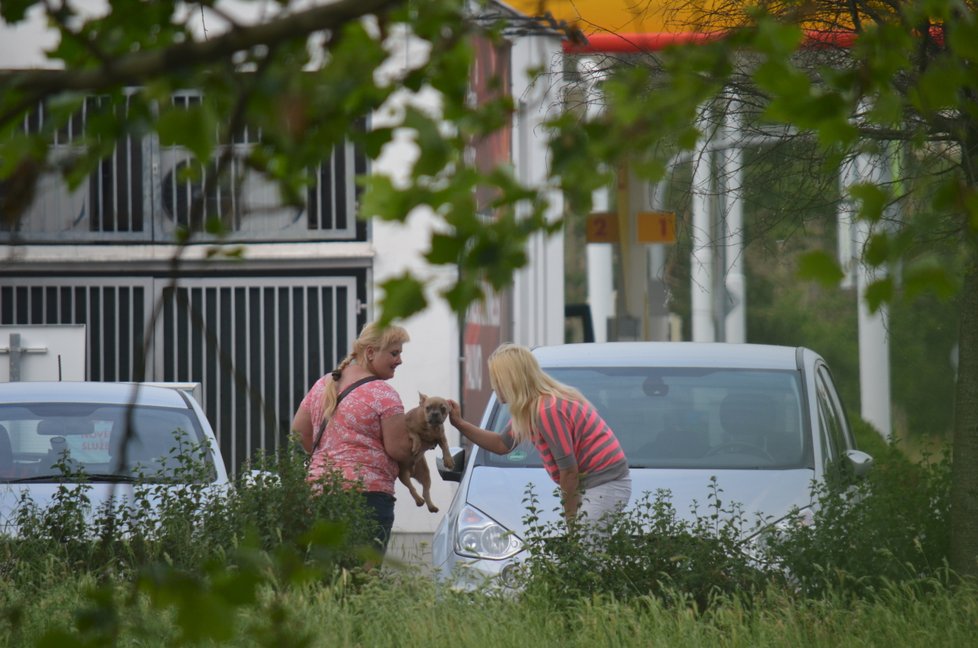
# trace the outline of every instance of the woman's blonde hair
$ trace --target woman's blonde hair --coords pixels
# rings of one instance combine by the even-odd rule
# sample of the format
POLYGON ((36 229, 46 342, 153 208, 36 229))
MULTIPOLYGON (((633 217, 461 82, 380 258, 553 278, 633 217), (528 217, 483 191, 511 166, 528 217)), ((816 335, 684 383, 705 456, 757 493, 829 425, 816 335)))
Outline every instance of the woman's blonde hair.
POLYGON ((338 386, 341 374, 344 368, 355 361, 362 367, 367 367, 366 357, 369 349, 381 351, 398 344, 402 344, 410 340, 407 330, 398 325, 389 325, 383 328, 377 322, 370 322, 365 325, 356 339, 350 352, 331 373, 333 379, 327 383, 323 403, 324 421, 329 419, 335 410, 339 393, 338 386))
POLYGON ((531 439, 535 431, 536 416, 540 400, 544 398, 560 397, 565 399, 586 402, 585 397, 576 389, 555 380, 543 371, 534 355, 527 347, 510 343, 503 343, 489 356, 488 367, 490 382, 499 397, 508 404, 512 420, 512 433, 515 440, 521 442, 531 439))

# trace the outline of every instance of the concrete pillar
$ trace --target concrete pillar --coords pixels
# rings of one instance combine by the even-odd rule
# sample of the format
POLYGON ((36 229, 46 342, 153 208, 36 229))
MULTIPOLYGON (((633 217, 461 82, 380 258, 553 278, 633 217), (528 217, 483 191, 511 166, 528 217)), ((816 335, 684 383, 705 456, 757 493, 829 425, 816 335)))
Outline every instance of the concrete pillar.
POLYGON ((888 320, 888 310, 885 305, 874 313, 870 312, 865 299, 867 287, 880 275, 861 260, 863 251, 874 230, 871 223, 855 220, 855 206, 848 196, 850 186, 860 182, 884 183, 889 180, 888 161, 885 155, 860 154, 840 170, 840 179, 844 201, 840 209, 840 253, 849 249, 848 265, 842 258, 843 266, 851 267, 851 277, 847 285, 855 284, 857 295, 859 369, 860 383, 860 413, 863 419, 872 424, 887 441, 892 435, 888 320))
MULTIPOLYGON (((691 296, 692 340, 699 342, 711 342, 716 341, 713 300, 714 264, 713 255, 714 236, 710 211, 710 197, 712 182, 711 155, 706 136, 702 134, 692 158, 693 170, 691 205, 692 218, 691 229, 692 250, 691 255, 691 296)), ((701 118, 699 125, 701 133, 705 133, 709 127, 706 118, 701 118)))
MULTIPOLYGON (((588 244, 586 248, 587 268, 587 300, 590 307, 593 323, 595 342, 608 342, 608 320, 615 315, 615 298, 613 278, 613 246, 609 244, 588 244)), ((593 198, 594 211, 599 212, 606 212, 610 210, 610 203, 607 189, 596 191, 593 198)))
POLYGON ((743 152, 739 141, 742 135, 742 120, 740 102, 735 95, 727 104, 724 122, 724 141, 726 145, 721 157, 723 186, 724 222, 723 235, 724 283, 724 313, 723 340, 732 343, 746 343, 746 281, 744 271, 743 198, 743 152))

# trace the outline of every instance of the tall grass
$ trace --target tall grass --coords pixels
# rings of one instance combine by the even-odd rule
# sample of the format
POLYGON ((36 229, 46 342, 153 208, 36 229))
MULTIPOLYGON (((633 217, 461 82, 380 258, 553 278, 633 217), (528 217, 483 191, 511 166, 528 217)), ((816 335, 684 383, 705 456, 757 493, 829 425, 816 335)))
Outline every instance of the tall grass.
POLYGON ((827 490, 814 526, 788 530, 771 542, 770 571, 739 543, 736 524, 721 523, 721 509, 697 523, 680 523, 664 501, 657 500, 620 519, 601 553, 569 536, 558 538, 544 529, 529 541, 533 555, 521 589, 504 596, 493 590, 457 593, 413 568, 363 569, 370 530, 355 496, 326 481, 313 489, 305 482, 304 456, 289 451, 259 463, 264 472, 240 480, 226 497, 194 499, 193 492, 169 491, 171 513, 125 527, 125 537, 83 532, 68 490, 58 513, 24 512, 23 537, 0 544, 0 646, 420 646, 752 646, 971 646, 978 621, 978 587, 950 579, 945 567, 947 473, 942 462, 914 463, 886 450, 869 480, 827 490), (641 535, 639 528, 657 528, 656 536, 641 535), (855 501, 839 495, 861 489, 855 501))
POLYGON ((348 582, 310 583, 278 593, 271 586, 262 590, 253 605, 231 609, 211 608, 207 611, 224 615, 228 633, 217 636, 188 633, 175 612, 161 612, 144 592, 134 603, 132 591, 120 583, 113 588, 118 614, 111 631, 96 617, 100 607, 89 597, 94 583, 82 577, 42 592, 29 605, 6 585, 1 590, 5 604, 16 600, 23 605, 16 631, 8 618, 0 635, 0 646, 69 646, 76 645, 168 646, 174 645, 383 647, 436 645, 517 647, 548 646, 591 648, 595 646, 710 646, 740 648, 774 646, 881 646, 922 647, 974 645, 974 628, 978 626, 978 592, 973 587, 939 588, 922 597, 917 589, 890 585, 869 601, 836 594, 816 599, 799 599, 779 590, 770 590, 747 606, 735 596, 719 598, 707 611, 697 612, 694 607, 669 605, 656 596, 623 601, 604 596, 583 597, 556 611, 551 600, 539 597, 509 598, 443 591, 429 579, 416 574, 385 574, 358 586, 348 582))

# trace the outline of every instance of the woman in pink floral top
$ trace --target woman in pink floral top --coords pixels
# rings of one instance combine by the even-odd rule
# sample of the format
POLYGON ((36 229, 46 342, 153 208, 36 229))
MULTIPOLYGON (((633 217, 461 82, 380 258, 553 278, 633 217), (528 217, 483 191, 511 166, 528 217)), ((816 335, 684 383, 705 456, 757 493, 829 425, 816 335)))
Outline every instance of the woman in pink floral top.
POLYGON ((398 394, 387 382, 401 363, 402 345, 410 339, 406 330, 399 326, 380 327, 373 322, 363 328, 350 353, 335 370, 319 379, 304 397, 293 420, 292 428, 298 435, 304 449, 311 453, 308 480, 315 483, 329 471, 338 471, 352 488, 363 489, 367 506, 381 529, 377 539, 382 552, 386 550, 394 518, 394 482, 398 475, 398 461, 410 458, 411 446, 405 424, 404 407, 398 394), (355 387, 337 404, 340 393, 358 383, 355 387))

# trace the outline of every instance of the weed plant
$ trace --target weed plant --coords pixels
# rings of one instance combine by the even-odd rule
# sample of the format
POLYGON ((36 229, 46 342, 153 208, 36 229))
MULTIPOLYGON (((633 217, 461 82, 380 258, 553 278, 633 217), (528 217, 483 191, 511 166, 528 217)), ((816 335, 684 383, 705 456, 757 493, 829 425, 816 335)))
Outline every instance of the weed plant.
POLYGON ((15 517, 16 533, 0 540, 0 567, 5 578, 24 587, 43 587, 78 573, 87 573, 97 580, 133 580, 145 567, 160 563, 179 570, 200 572, 214 562, 233 567, 238 548, 291 555, 287 563, 293 572, 312 564, 329 571, 355 568, 369 558, 370 540, 374 533, 361 500, 354 492, 343 488, 340 478, 330 474, 317 484, 307 483, 304 455, 291 447, 272 457, 257 457, 254 471, 245 472, 232 486, 214 484, 206 459, 207 446, 179 444, 173 451, 165 473, 136 467, 131 483, 119 484, 112 500, 93 510, 90 495, 93 486, 83 473, 73 473, 70 465, 61 463, 62 481, 48 506, 42 506, 23 495, 15 517))
POLYGON ((18 517, 20 536, 0 544, 0 646, 320 646, 394 646, 445 643, 463 646, 583 646, 710 645, 715 646, 968 645, 978 621, 978 594, 973 583, 952 581, 946 571, 948 459, 917 464, 905 460, 894 447, 878 453, 876 466, 862 482, 835 480, 819 493, 820 504, 810 525, 779 525, 760 561, 756 544, 746 540, 753 527, 715 485, 703 517, 678 516, 665 492, 643 495, 629 512, 597 524, 597 536, 582 525, 544 524, 533 492, 527 493, 528 548, 511 597, 452 591, 418 572, 359 568, 372 556, 362 550, 373 534, 359 499, 331 476, 312 486, 306 482, 305 455, 290 447, 271 457, 261 457, 227 489, 216 494, 206 480, 192 481, 195 450, 186 448, 170 483, 146 479, 144 500, 135 495, 127 511, 87 512, 89 485, 67 481, 47 510, 25 502, 18 517))
POLYGON ((759 528, 743 518, 738 503, 724 501, 714 480, 706 513, 680 518, 669 502, 668 491, 644 496, 625 513, 598 524, 598 541, 580 525, 569 528, 561 522, 541 524, 537 499, 528 492, 526 557, 516 574, 517 587, 533 593, 546 592, 557 602, 605 595, 623 601, 648 596, 675 603, 692 603, 698 610, 706 610, 716 598, 735 595, 748 603, 757 592, 773 587, 806 599, 833 596, 871 597, 890 586, 913 587, 926 591, 951 583, 952 575, 948 572, 950 459, 947 455, 935 460, 909 461, 894 444, 875 447, 876 463, 867 476, 859 480, 840 469, 824 484, 813 490, 814 509, 759 528))
POLYGON ((343 579, 303 583, 280 592, 263 584, 251 588, 245 580, 216 580, 210 588, 193 588, 190 581, 159 581, 159 590, 142 589, 135 593, 128 585, 94 586, 91 580, 71 579, 29 598, 0 583, 0 591, 17 599, 0 619, 0 646, 226 646, 290 648, 328 646, 332 648, 433 645, 514 647, 551 646, 590 648, 594 646, 714 646, 722 648, 874 646, 907 648, 974 645, 973 631, 978 622, 978 591, 968 585, 952 588, 939 586, 925 595, 916 588, 887 584, 870 600, 831 593, 818 598, 800 598, 776 586, 757 593, 748 606, 737 596, 718 596, 706 610, 676 603, 682 596, 639 597, 625 601, 602 595, 573 599, 554 607, 552 596, 491 597, 446 591, 427 578, 383 571, 359 586, 343 579), (16 626, 10 618, 20 616, 16 626))
POLYGON ((711 482, 706 512, 686 519, 678 516, 667 491, 643 494, 625 513, 593 522, 584 518, 569 527, 562 521, 541 525, 537 499, 531 490, 527 494, 528 558, 522 563, 516 585, 534 595, 545 593, 559 602, 601 595, 627 600, 650 596, 704 610, 716 597, 735 594, 747 597, 765 586, 771 575, 758 567, 742 545, 747 524, 739 505, 723 503, 721 490, 714 478, 711 482))
POLYGON ((767 538, 770 560, 784 567, 805 596, 814 596, 843 591, 856 596, 870 595, 888 583, 907 584, 930 587, 938 580, 945 581, 951 576, 946 570, 950 538, 949 524, 950 458, 947 454, 935 461, 926 458, 918 463, 909 462, 895 446, 891 445, 878 454, 875 465, 866 478, 854 483, 845 479, 836 479, 819 488, 816 494, 819 505, 810 524, 785 526, 767 538))

